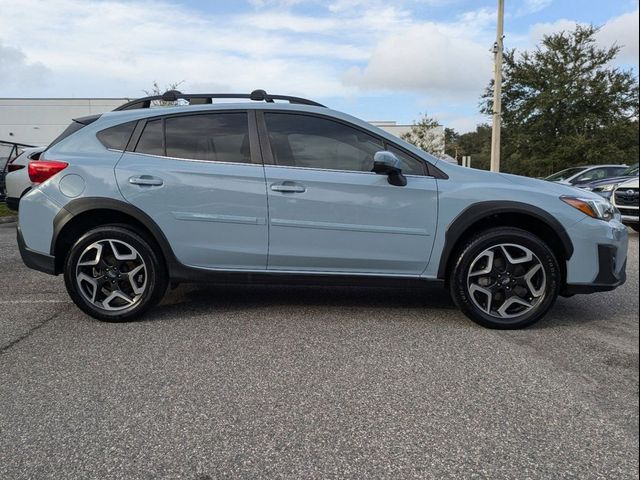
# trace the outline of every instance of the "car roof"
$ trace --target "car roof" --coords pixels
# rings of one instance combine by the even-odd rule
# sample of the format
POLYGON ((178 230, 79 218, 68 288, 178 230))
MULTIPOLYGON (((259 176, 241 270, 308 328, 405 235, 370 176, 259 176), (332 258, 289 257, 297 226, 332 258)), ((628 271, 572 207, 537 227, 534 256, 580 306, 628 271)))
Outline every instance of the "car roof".
POLYGON ((400 145, 419 157, 426 158, 432 165, 436 165, 440 159, 420 149, 396 136, 385 131, 363 120, 345 113, 322 106, 299 104, 283 102, 275 102, 271 103, 256 101, 218 103, 198 105, 183 105, 134 109, 106 112, 95 122, 95 127, 101 129, 131 121, 168 115, 174 115, 194 113, 203 113, 221 111, 244 111, 253 110, 316 114, 343 121, 370 132, 391 142, 400 145))
POLYGON ((336 114, 346 115, 328 108, 310 105, 294 104, 283 102, 268 103, 256 101, 249 101, 245 102, 221 102, 212 104, 192 105, 180 105, 161 107, 163 106, 107 112, 102 115, 104 117, 117 117, 135 119, 175 114, 192 113, 198 113, 210 111, 239 110, 281 110, 322 113, 331 115, 336 114))

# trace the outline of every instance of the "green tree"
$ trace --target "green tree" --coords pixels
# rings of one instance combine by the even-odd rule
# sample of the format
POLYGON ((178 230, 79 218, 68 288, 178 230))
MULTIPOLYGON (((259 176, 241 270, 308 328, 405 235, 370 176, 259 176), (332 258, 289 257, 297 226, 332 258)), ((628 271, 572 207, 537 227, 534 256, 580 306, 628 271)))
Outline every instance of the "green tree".
POLYGON ((445 153, 459 162, 459 158, 461 155, 461 151, 459 145, 459 141, 460 135, 452 128, 444 128, 444 151, 445 153))
POLYGON ((445 142, 443 133, 440 124, 435 118, 424 115, 411 127, 409 132, 402 134, 401 138, 409 142, 427 152, 440 158, 443 154, 445 149, 445 142))
MULTIPOLYGON (((606 48, 597 47, 595 39, 597 27, 577 25, 574 31, 546 35, 534 51, 517 53, 514 49, 505 53, 502 101, 503 107, 503 127, 502 170, 539 177, 573 165, 595 163, 625 163, 638 159, 638 81, 632 72, 613 67, 612 62, 620 51, 619 45, 606 48)), ((488 115, 492 112, 493 82, 482 97, 481 110, 488 115)))
POLYGON ((490 163, 491 127, 490 125, 483 124, 476 126, 476 131, 472 132, 468 132, 460 135, 457 142, 459 149, 460 156, 471 156, 472 166, 476 168, 488 170, 490 163))

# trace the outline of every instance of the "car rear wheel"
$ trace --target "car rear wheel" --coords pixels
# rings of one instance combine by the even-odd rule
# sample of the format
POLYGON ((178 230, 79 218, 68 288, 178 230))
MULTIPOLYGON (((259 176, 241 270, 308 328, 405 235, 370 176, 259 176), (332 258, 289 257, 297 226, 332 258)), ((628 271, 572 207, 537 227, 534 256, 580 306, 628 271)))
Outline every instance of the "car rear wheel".
POLYGON ((149 242, 140 234, 128 227, 112 225, 107 225, 90 230, 77 241, 66 256, 64 279, 67 290, 75 304, 86 313, 99 320, 111 322, 122 322, 135 319, 159 302, 167 288, 167 276, 156 252, 149 242))
POLYGON ((526 231, 515 228, 506 227, 489 229, 473 237, 459 252, 451 274, 450 285, 452 297, 461 310, 474 322, 489 328, 508 329, 522 328, 532 324, 541 318, 554 304, 558 294, 561 278, 560 269, 554 253, 541 239, 526 231))

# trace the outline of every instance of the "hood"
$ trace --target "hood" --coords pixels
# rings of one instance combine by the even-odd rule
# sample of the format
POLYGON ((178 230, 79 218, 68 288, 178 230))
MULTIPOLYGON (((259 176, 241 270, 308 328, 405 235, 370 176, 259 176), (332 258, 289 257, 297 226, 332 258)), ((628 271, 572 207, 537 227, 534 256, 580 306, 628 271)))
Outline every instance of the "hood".
POLYGON ((632 179, 618 185, 617 189, 632 188, 639 188, 639 181, 638 177, 636 177, 632 179))
POLYGON ((617 184, 632 179, 637 178, 637 176, 622 176, 618 177, 611 177, 595 181, 581 185, 582 188, 593 188, 605 185, 612 184, 617 184))
POLYGON ((559 196, 565 195, 572 196, 578 196, 582 198, 589 198, 602 199, 599 195, 590 192, 576 187, 559 182, 555 182, 527 177, 512 174, 500 173, 502 177, 510 182, 529 189, 542 190, 548 193, 556 194, 559 196))
POLYGON ((568 185, 545 180, 504 173, 498 173, 477 169, 464 167, 443 162, 439 162, 437 166, 448 175, 460 182, 465 183, 485 183, 489 185, 494 185, 500 183, 516 186, 524 191, 528 191, 558 196, 559 197, 563 195, 600 200, 603 198, 594 193, 568 185))

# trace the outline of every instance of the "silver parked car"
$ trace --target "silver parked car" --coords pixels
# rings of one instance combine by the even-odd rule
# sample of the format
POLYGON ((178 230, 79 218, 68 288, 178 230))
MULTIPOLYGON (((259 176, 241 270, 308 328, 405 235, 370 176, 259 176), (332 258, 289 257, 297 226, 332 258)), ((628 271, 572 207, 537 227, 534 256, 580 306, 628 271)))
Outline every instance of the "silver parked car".
POLYGON ((640 231, 639 208, 639 181, 637 175, 636 177, 618 185, 615 189, 612 196, 612 202, 618 209, 621 213, 623 223, 633 228, 636 232, 640 231))
POLYGON ((546 177, 545 180, 578 187, 595 181, 611 177, 616 177, 621 175, 628 169, 627 165, 597 165, 593 166, 587 166, 571 167, 546 177))
POLYGON ((7 164, 7 171, 5 179, 6 187, 6 202, 9 209, 17 211, 19 207, 19 200, 32 188, 33 183, 29 177, 28 166, 29 162, 38 160, 40 154, 46 147, 25 148, 22 153, 12 160, 7 164))

